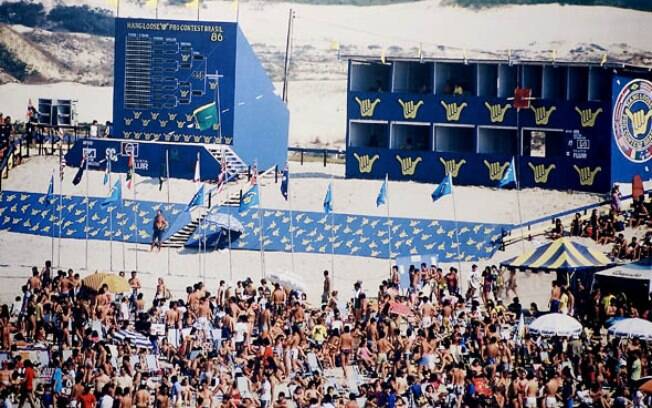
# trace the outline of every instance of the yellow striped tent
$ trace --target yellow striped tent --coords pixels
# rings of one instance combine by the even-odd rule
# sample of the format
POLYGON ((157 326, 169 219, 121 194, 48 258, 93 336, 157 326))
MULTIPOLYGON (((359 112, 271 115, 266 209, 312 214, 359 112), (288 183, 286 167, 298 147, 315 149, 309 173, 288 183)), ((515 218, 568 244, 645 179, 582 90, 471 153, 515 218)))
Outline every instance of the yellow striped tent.
POLYGON ((572 272, 591 269, 602 269, 612 264, 611 260, 605 255, 597 249, 586 246, 573 241, 567 238, 561 238, 551 242, 547 243, 516 257, 502 262, 501 266, 523 270, 529 269, 535 271, 565 271, 572 272))

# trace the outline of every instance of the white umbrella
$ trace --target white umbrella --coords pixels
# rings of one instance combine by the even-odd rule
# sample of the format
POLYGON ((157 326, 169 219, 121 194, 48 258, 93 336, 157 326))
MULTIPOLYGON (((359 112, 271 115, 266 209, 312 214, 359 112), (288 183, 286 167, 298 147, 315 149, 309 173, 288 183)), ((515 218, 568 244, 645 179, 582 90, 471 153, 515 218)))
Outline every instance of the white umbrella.
POLYGON ((277 273, 271 272, 266 278, 273 283, 277 283, 286 288, 304 293, 306 293, 306 287, 305 283, 302 278, 290 272, 277 273))
POLYGON ((534 320, 528 327, 529 332, 536 335, 547 336, 560 336, 564 337, 573 336, 579 336, 582 331, 582 325, 575 319, 567 315, 559 313, 549 313, 534 320))
POLYGON ((652 322, 638 318, 628 318, 626 319, 620 320, 613 324, 608 330, 609 334, 617 337, 636 338, 647 341, 652 341, 652 322))

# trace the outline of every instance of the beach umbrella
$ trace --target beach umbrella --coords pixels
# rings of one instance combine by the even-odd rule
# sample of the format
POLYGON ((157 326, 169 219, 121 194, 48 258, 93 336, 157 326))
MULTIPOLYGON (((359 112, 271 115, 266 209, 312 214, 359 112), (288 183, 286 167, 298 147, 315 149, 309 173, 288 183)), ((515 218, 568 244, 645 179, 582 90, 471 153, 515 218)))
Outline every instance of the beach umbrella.
POLYGON ((129 330, 119 330, 114 332, 112 338, 119 342, 128 341, 132 345, 138 348, 145 348, 150 349, 152 346, 150 340, 145 336, 141 333, 129 330))
POLYGON ((277 283, 283 287, 303 293, 306 293, 306 287, 305 283, 302 278, 290 272, 285 272, 281 274, 273 272, 266 277, 268 281, 273 283, 277 283))
POLYGON ((131 288, 127 280, 124 278, 118 275, 110 273, 97 273, 84 277, 81 283, 86 287, 97 292, 98 292, 102 286, 106 284, 110 292, 117 293, 129 292, 131 288))
POLYGON ((550 313, 539 317, 532 322, 528 327, 528 331, 533 334, 547 337, 556 336, 568 337, 569 336, 579 336, 582 331, 582 326, 577 320, 567 315, 559 313, 550 313))
POLYGON ((397 316, 407 317, 411 315, 412 315, 412 311, 410 309, 408 305, 398 302, 391 302, 390 304, 389 313, 399 315, 397 316))
POLYGON ((206 224, 213 225, 224 230, 229 231, 240 233, 244 232, 244 227, 240 221, 235 217, 229 214, 219 213, 212 213, 204 218, 203 222, 206 224))
POLYGON ((628 319, 623 319, 616 322, 608 329, 609 334, 617 337, 634 338, 640 339, 646 341, 652 341, 652 322, 638 318, 626 318, 628 319))
POLYGON ((652 380, 648 380, 639 387, 639 389, 640 391, 648 394, 652 394, 652 380))

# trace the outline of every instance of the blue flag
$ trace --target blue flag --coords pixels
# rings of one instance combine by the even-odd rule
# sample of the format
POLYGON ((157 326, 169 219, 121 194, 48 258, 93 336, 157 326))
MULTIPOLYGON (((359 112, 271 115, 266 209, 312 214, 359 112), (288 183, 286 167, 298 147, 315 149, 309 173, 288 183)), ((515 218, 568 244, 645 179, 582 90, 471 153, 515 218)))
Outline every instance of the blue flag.
POLYGON ((105 185, 109 183, 109 180, 111 172, 111 158, 107 156, 106 163, 105 173, 104 175, 103 184, 105 185))
POLYGON ((258 184, 255 184, 242 196, 239 207, 239 212, 241 213, 251 208, 259 206, 259 188, 258 184))
POLYGON ((280 188, 281 193, 285 199, 286 200, 288 200, 289 177, 289 170, 287 166, 286 166, 284 170, 283 170, 281 183, 280 188))
POLYGON ((122 193, 121 180, 117 180, 114 185, 108 197, 107 197, 101 202, 101 206, 104 207, 108 206, 112 204, 121 204, 122 200, 122 193))
POLYGON ((74 177, 72 181, 73 185, 77 185, 81 182, 84 172, 86 165, 86 159, 83 159, 78 170, 74 177))
POLYGON ((204 184, 201 184, 200 188, 197 191, 191 200, 186 207, 186 211, 194 207, 204 205, 205 201, 205 195, 204 184))
POLYGON ((54 198, 54 175, 52 174, 50 179, 46 197, 46 199, 50 204, 54 198))
POLYGON ((386 203, 388 194, 387 191, 387 184, 388 182, 387 177, 387 175, 380 189, 380 190, 376 199, 376 203, 377 207, 378 207, 386 203))
POLYGON ((451 194, 453 189, 452 177, 449 172, 444 178, 438 186, 434 191, 431 196, 433 201, 435 201, 443 197, 443 196, 451 194))
POLYGON ((517 181, 516 176, 515 161, 514 156, 511 161, 502 178, 499 183, 499 187, 503 188, 511 184, 516 184, 517 181))
POLYGON ((328 214, 332 212, 333 211, 332 202, 332 185, 333 184, 329 183, 323 203, 324 212, 328 214))

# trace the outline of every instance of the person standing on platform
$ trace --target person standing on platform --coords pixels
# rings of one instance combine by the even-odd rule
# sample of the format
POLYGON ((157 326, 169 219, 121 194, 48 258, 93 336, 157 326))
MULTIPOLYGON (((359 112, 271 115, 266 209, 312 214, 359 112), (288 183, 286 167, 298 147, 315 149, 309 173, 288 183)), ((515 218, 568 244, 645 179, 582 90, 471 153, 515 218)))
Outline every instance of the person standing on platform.
POLYGON ((97 120, 93 120, 92 124, 90 125, 89 132, 89 136, 92 138, 97 138, 98 136, 98 124, 97 120))
POLYGON ((321 298, 322 304, 323 304, 327 303, 330 295, 331 281, 330 283, 329 273, 326 269, 323 274, 324 276, 323 289, 321 298))
POLYGON ((163 232, 168 228, 168 223, 165 218, 161 210, 158 210, 155 218, 153 224, 153 237, 152 242, 150 248, 150 252, 156 247, 160 252, 162 242, 163 232))

